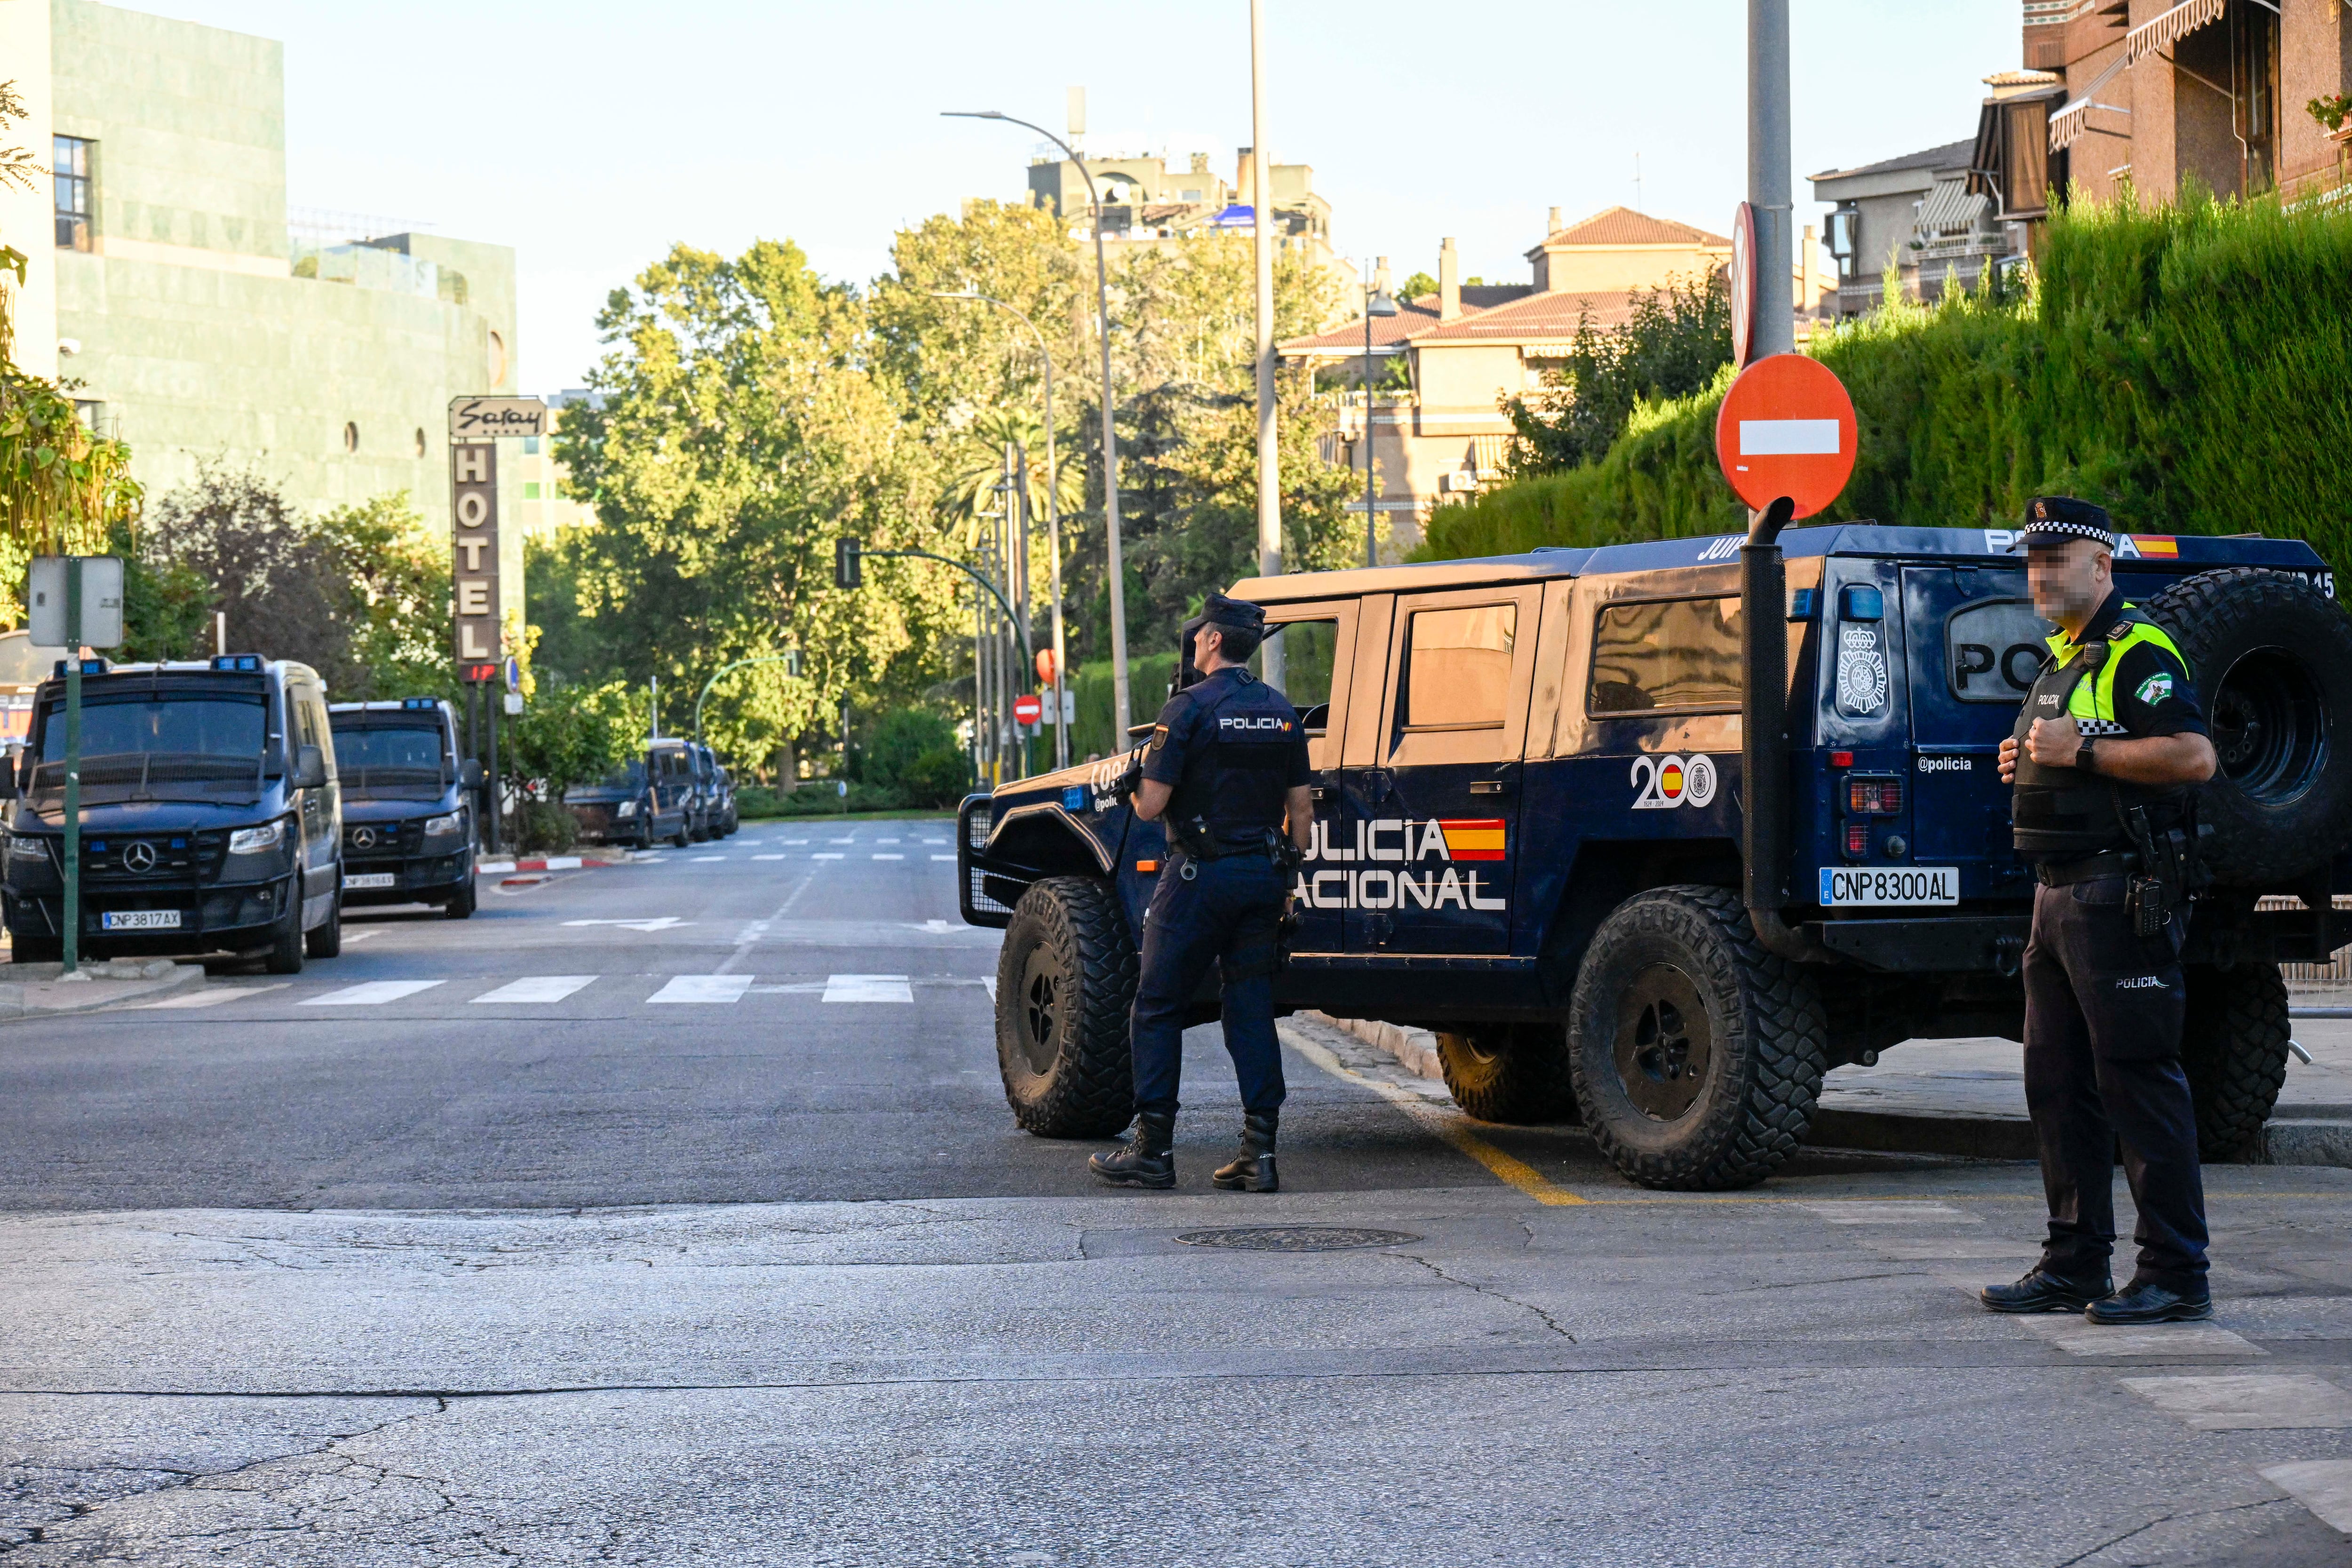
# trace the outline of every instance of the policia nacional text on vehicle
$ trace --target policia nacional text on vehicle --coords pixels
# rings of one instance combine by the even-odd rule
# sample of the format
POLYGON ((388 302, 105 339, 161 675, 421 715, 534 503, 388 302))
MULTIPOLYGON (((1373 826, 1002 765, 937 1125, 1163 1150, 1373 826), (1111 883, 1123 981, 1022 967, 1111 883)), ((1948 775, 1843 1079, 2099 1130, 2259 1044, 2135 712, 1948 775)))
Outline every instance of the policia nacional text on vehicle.
POLYGON ((1213 965, 1219 977, 1223 1035, 1239 1079, 1244 1114, 1240 1152, 1212 1177, 1220 1189, 1276 1191, 1276 1140, 1285 1089, 1272 994, 1290 872, 1309 843, 1313 817, 1307 752, 1298 714, 1284 695, 1255 678, 1244 665, 1263 637, 1264 612, 1256 605, 1213 594, 1184 632, 1177 685, 1122 787, 1133 790, 1133 814, 1142 821, 1164 820, 1170 845, 1146 913, 1131 1027, 1136 1123, 1125 1148, 1089 1159, 1094 1174, 1115 1184, 1165 1188, 1175 1185, 1172 1143, 1185 1015, 1193 992, 1213 965))
MULTIPOLYGON (((1288 887, 1297 928, 1272 984, 1272 1005, 1431 1028, 1455 1102, 1488 1121, 1581 1122, 1601 1155, 1638 1184, 1716 1190, 1762 1181, 1811 1135, 1824 1074, 1911 1039, 2027 1036, 2026 952, 2049 974, 2048 903, 2034 861, 2084 854, 2018 850, 2000 754, 2050 653, 2017 529, 1850 523, 1788 530, 1777 507, 1738 533, 1252 579, 1230 592, 1260 606, 1307 743, 1313 821, 1288 887)), ((2344 942, 2330 895, 2352 887, 2352 628, 2325 560, 2294 538, 2115 533, 2112 571, 2133 621, 2168 637, 2182 668, 2141 670, 2153 637, 2107 629, 2112 679, 2068 689, 2062 704, 2124 726, 2199 707, 2219 765, 2196 802, 2204 876, 2179 936, 2179 1065, 2202 1161, 2255 1149, 2287 1069, 2289 1030, 2281 963, 2323 960, 2344 942)), ((1139 1104, 1129 1040, 1140 953, 1172 849, 1117 785, 1134 763, 1123 753, 968 797, 959 813, 959 901, 968 922, 1004 930, 996 991, 999 1065, 1015 1123, 1042 1137, 1108 1138, 1128 1128, 1139 1104)), ((2053 1167, 2086 1192, 2057 1260, 2097 1281, 2104 1227, 2069 1142, 2053 1167)), ((2107 771, 2152 741, 2094 735, 2095 784, 2141 787, 2151 833, 2169 833, 2161 783, 2107 771)), ((2109 1089, 2088 1005, 2063 1091, 2109 1089)), ((2142 1272, 2186 1288, 2187 1244, 2152 1254, 2142 1272)), ((1181 1010, 1187 1025, 1217 1017, 1222 998, 1205 973, 1181 1010)), ((2151 1214, 2189 1213, 2154 1176, 2141 1184, 2151 1214)), ((2132 1108, 2113 1090, 2095 1112, 2128 1124, 2132 1108)), ((2162 1141, 2122 1126, 2151 1162, 2162 1141)))
POLYGON ((1987 1288, 1984 1303, 1996 1311, 2082 1310, 2095 1323, 2136 1323, 2210 1318, 2205 1222, 2194 1109, 2179 1056, 2186 996, 2182 963, 2189 892, 2201 890, 2193 789, 2213 776, 2218 761, 2190 686, 2191 675, 2171 637, 2126 602, 2112 578, 2116 532, 2103 508, 2054 496, 2032 501, 2022 537, 2034 609, 2060 628, 1999 757, 2001 774, 2014 783, 2014 842, 2037 869, 2032 930, 2025 955, 2025 1084, 2051 1215, 2042 1261, 2016 1284, 1987 1288), (2119 1138, 2137 1215, 2138 1270, 2119 1296, 2107 1274, 2114 1237, 2111 1156, 2119 1138))

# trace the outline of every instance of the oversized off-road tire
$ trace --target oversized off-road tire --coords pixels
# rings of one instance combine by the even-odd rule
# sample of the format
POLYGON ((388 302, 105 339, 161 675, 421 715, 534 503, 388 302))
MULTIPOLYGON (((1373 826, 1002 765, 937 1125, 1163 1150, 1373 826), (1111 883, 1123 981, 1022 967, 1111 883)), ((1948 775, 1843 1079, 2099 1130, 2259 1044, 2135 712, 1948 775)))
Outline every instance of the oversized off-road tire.
POLYGON ((1625 1176, 1645 1187, 1718 1191, 1764 1180, 1801 1144, 1811 1126, 1826 1066, 1827 1019, 1812 977, 1759 944, 1737 894, 1708 886, 1675 886, 1641 893, 1620 906, 1601 923, 1582 963, 1571 1004, 1568 1040, 1577 1100, 1597 1146, 1625 1176))
POLYGON ((1445 1084, 1457 1106, 1475 1119, 1496 1123, 1538 1124, 1574 1120, 1575 1100, 1565 1032, 1559 1024, 1467 1024, 1459 1030, 1437 1030, 1438 1053, 1445 1084))
POLYGON ((1018 1126, 1035 1135, 1058 1138, 1097 1138, 1115 1135, 1128 1125, 1134 1112, 1129 1021, 1139 973, 1136 950, 1111 889, 1088 879, 1059 876, 1034 882, 1023 893, 1007 927, 999 962, 996 1003, 998 1055, 1007 1100, 1018 1126))
POLYGON ((2186 970, 2187 1002, 2182 1040, 2182 1060, 2193 1098, 2200 1158, 2215 1162, 2239 1159, 2254 1152, 2285 1078, 2291 1028, 2286 985, 2275 964, 2249 964, 2228 969, 2192 965, 2186 970))
POLYGON ((2352 617, 2318 588, 2282 572, 2238 567, 2202 573, 2176 584, 2145 605, 2146 613, 2172 637, 2189 663, 2192 681, 2206 709, 2221 770, 2200 794, 2200 821, 2213 830, 2205 842, 2205 860, 2220 883, 2242 887, 2276 886, 2328 862, 2352 839, 2352 617))

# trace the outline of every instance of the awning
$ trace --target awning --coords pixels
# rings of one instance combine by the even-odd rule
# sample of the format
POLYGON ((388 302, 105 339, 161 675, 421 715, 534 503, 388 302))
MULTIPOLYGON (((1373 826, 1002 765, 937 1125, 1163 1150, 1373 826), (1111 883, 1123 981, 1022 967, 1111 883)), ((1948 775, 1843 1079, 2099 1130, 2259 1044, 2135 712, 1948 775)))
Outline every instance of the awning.
POLYGON ((2116 108, 2095 102, 2101 89, 2139 60, 2168 47, 2190 32, 2223 18, 2229 0, 2185 0, 2126 34, 2121 54, 2090 85, 2084 94, 2052 113, 2050 123, 2050 149, 2054 153, 2069 146, 2086 130, 2088 112, 2094 108, 2116 108))

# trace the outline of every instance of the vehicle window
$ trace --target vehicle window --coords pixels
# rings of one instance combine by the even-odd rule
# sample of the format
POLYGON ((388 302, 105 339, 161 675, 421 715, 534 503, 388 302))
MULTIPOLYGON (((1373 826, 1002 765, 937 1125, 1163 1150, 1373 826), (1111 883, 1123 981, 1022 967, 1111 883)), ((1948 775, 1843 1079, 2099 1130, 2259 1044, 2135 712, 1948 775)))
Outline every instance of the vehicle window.
POLYGON ((1290 622, 1268 628, 1266 640, 1252 656, 1248 667, 1254 675, 1264 676, 1265 647, 1279 644, 1285 659, 1285 692, 1292 703, 1302 714, 1313 707, 1328 704, 1330 698, 1339 622, 1334 618, 1290 622))
MULTIPOLYGON (((123 753, 234 759, 247 771, 252 770, 267 742, 266 706, 261 696, 247 699, 215 697, 163 700, 85 701, 82 718, 83 756, 92 759, 123 753)), ((65 711, 61 701, 44 711, 40 750, 45 758, 62 759, 65 749, 65 711)))
POLYGON ((1411 615, 1407 630, 1403 710, 1405 729, 1500 725, 1504 722, 1515 645, 1517 604, 1506 604, 1416 611, 1411 615))
POLYGON ((1738 710, 1741 699, 1739 600, 1732 596, 1612 605, 1603 608, 1597 618, 1587 711, 1595 716, 1660 711, 1727 711, 1738 710))
POLYGON ((1998 599, 1975 602, 1957 611, 1947 620, 1945 640, 1947 678, 1952 693, 1964 701, 2018 703, 2032 686, 2048 649, 2043 640, 2049 625, 2033 613, 2029 600, 1998 599))
POLYGON ((442 775, 442 733, 439 727, 372 725, 361 728, 336 728, 334 734, 339 773, 346 784, 363 790, 372 783, 440 783, 442 775))
POLYGON ((611 789, 634 790, 642 786, 645 779, 644 763, 633 761, 609 773, 602 782, 602 787, 611 789))

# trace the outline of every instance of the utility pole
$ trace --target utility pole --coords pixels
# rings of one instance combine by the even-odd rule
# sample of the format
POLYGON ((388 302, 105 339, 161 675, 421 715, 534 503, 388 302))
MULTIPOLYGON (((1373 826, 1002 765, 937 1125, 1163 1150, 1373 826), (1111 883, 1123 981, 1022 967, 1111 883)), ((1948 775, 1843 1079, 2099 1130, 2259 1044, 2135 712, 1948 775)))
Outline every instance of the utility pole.
POLYGON ((1749 362, 1794 351, 1794 320, 1788 291, 1793 266, 1790 97, 1790 41, 1788 0, 1748 0, 1748 199, 1752 211, 1756 242, 1753 346, 1749 362))
MULTIPOLYGON (((1267 142, 1264 0, 1250 0, 1252 108, 1253 248, 1255 281, 1255 305, 1257 432, 1256 472, 1259 575, 1271 578, 1283 574, 1276 380, 1273 233, 1274 210, 1267 142)), ((1276 690, 1284 690, 1286 672, 1280 638, 1264 644, 1262 676, 1276 690)))

